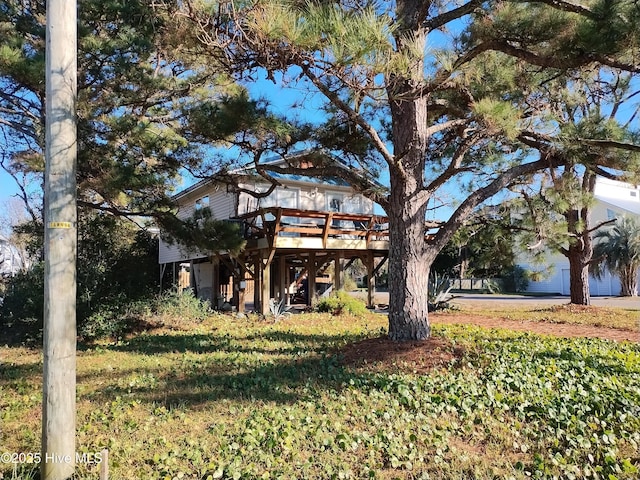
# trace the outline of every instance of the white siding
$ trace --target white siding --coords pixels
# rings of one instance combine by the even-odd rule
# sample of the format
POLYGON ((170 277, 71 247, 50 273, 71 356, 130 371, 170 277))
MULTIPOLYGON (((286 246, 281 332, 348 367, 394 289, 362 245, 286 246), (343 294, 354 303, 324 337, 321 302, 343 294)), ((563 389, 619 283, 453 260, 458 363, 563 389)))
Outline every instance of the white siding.
MULTIPOLYGON (((530 281, 526 290, 527 292, 536 293, 546 293, 561 294, 563 289, 562 278, 562 269, 556 265, 552 272, 547 276, 545 276, 537 281, 530 281)), ((524 264, 520 266, 529 271, 537 271, 541 267, 524 264)))
POLYGON ((159 263, 163 264, 182 261, 185 260, 184 256, 176 244, 170 245, 164 241, 165 240, 160 239, 159 246, 159 263))
MULTIPOLYGON (((226 186, 220 185, 208 185, 204 187, 193 191, 178 199, 178 210, 177 215, 179 219, 184 219, 188 218, 194 214, 196 206, 196 202, 206 196, 209 196, 209 207, 215 219, 221 220, 230 218, 235 216, 235 194, 226 192, 226 186)), ((174 262, 189 261, 190 259, 201 258, 206 254, 197 252, 186 252, 179 245, 175 244, 171 245, 161 239, 159 246, 159 263, 162 264, 174 262)))
MULTIPOLYGON (((321 185, 311 185, 299 183, 291 183, 286 190, 290 192, 294 190, 298 191, 298 208, 302 210, 307 210, 328 211, 327 196, 331 193, 338 193, 344 196, 344 207, 342 211, 349 213, 356 213, 373 214, 374 210, 374 205, 372 201, 359 194, 356 194, 351 190, 347 188, 333 187, 329 188, 321 185)), ((276 201, 270 198, 266 199, 258 199, 247 193, 240 193, 239 197, 238 214, 241 215, 245 213, 257 210, 261 206, 279 206, 276 201)), ((267 184, 244 184, 243 188, 258 191, 265 191, 269 188, 267 184)), ((277 190, 283 190, 285 187, 277 187, 275 192, 271 194, 276 199, 279 195, 277 190)))
MULTIPOLYGON (((274 193, 274 198, 258 199, 247 193, 241 192, 237 194, 227 192, 226 186, 213 184, 196 188, 182 195, 178 195, 178 217, 184 219, 193 215, 198 200, 208 195, 208 204, 215 219, 226 219, 257 210, 260 205, 276 205, 279 192, 274 193)), ((288 188, 280 187, 276 189, 282 192, 281 196, 291 202, 291 198, 294 193, 297 198, 297 206, 293 207, 305 210, 327 211, 327 196, 331 193, 340 193, 344 199, 342 212, 374 214, 374 203, 360 194, 355 194, 350 188, 317 184, 307 184, 303 182, 289 182, 288 188)), ((177 245, 171 245, 161 240, 159 250, 159 264, 184 261, 197 258, 202 258, 205 254, 197 253, 186 253, 177 245)), ((258 191, 266 191, 270 186, 265 183, 246 183, 239 186, 244 189, 258 191)))
MULTIPOLYGON (((558 260, 562 257, 555 257, 557 258, 549 263, 553 265, 553 271, 547 276, 537 281, 530 281, 526 291, 533 293, 558 293, 562 295, 570 295, 570 284, 569 265, 568 260, 558 260)), ((590 295, 594 296, 615 296, 620 295, 621 289, 619 279, 615 276, 606 271, 601 279, 597 279, 593 276, 589 276, 590 295)), ((540 268, 528 265, 520 265, 527 270, 536 270, 540 268)))

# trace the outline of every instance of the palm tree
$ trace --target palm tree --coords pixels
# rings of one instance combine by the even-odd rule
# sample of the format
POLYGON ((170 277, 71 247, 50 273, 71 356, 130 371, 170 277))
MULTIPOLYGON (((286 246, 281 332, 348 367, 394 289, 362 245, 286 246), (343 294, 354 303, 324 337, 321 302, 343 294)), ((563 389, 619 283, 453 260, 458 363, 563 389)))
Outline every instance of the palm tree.
POLYGON ((601 278, 606 269, 620 277, 622 296, 638 296, 638 273, 640 269, 640 221, 636 218, 624 216, 617 219, 613 226, 597 232, 594 236, 595 243, 594 250, 594 258, 599 260, 592 265, 592 272, 597 278, 601 278))

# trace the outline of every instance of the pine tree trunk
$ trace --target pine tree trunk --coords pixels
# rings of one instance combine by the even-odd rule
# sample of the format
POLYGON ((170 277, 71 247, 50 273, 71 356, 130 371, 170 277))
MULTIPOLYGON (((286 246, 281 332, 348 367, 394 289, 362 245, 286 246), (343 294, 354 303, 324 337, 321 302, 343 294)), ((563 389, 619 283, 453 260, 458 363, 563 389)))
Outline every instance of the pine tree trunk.
POLYGON ((410 201, 408 192, 397 188, 393 191, 389 214, 390 239, 389 256, 389 336, 393 341, 424 340, 430 336, 430 327, 428 317, 428 276, 433 259, 425 253, 425 241, 424 222, 415 220, 424 219, 426 206, 410 201))
POLYGON ((586 259, 586 252, 577 246, 573 246, 569 248, 569 256, 568 254, 570 277, 570 303, 578 305, 590 305, 590 298, 589 275, 588 263, 591 257, 591 254, 586 259))
MULTIPOLYGON (((568 231, 573 237, 568 248, 563 252, 569 260, 570 280, 570 303, 580 305, 590 305, 589 266, 593 256, 593 243, 591 238, 589 208, 587 204, 581 207, 569 210, 564 214, 567 222, 568 231)), ((593 194, 595 186, 595 175, 587 170, 583 175, 582 182, 582 190, 593 194)))

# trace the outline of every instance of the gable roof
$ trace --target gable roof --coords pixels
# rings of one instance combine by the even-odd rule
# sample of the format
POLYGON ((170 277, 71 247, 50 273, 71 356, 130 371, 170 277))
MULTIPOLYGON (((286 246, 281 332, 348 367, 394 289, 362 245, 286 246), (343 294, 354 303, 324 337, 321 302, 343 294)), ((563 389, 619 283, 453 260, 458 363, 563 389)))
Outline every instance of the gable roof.
MULTIPOLYGON (((258 179, 263 178, 256 173, 255 165, 251 164, 247 164, 238 168, 228 171, 222 171, 198 182, 175 194, 172 198, 177 200, 199 189, 217 182, 228 176, 238 177, 254 177, 258 179)), ((334 176, 319 177, 277 172, 268 172, 273 179, 278 181, 307 183, 313 185, 324 185, 344 187, 351 187, 349 183, 340 177, 334 176)), ((324 155, 332 164, 346 171, 354 170, 335 156, 327 152, 309 151, 301 151, 294 153, 286 158, 280 157, 268 159, 261 165, 272 166, 286 166, 289 161, 301 158, 301 168, 304 168, 304 158, 316 154, 324 155)), ((383 185, 372 179, 367 179, 375 188, 385 188, 383 185)))

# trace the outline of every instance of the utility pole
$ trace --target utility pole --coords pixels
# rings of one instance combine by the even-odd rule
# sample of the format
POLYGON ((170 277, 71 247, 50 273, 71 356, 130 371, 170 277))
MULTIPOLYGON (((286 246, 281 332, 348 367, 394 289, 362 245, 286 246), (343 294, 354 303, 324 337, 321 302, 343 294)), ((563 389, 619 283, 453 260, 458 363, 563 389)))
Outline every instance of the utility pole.
POLYGON ((45 249, 43 406, 41 479, 46 480, 66 480, 73 476, 75 468, 76 385, 76 264, 77 240, 76 183, 77 134, 76 121, 77 73, 77 0, 47 0, 46 11, 46 102, 44 243, 45 249))

